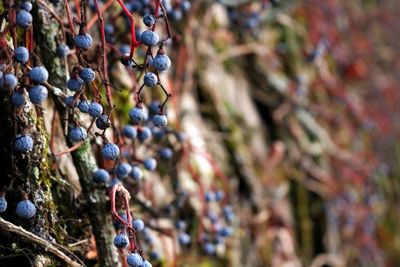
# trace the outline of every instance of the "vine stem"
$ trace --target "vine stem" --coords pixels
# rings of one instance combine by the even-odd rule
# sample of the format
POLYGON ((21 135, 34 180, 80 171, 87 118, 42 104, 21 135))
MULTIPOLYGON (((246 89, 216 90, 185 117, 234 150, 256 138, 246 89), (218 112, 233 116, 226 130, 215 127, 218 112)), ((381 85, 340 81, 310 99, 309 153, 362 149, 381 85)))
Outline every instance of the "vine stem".
POLYGON ((130 208, 129 203, 130 195, 123 185, 117 184, 119 185, 114 185, 111 189, 110 193, 111 205, 111 212, 115 219, 116 219, 123 224, 127 229, 129 234, 130 246, 130 251, 134 251, 137 246, 136 241, 135 231, 132 227, 132 217, 130 213, 130 208), (127 219, 126 221, 122 218, 121 218, 116 210, 116 204, 115 206, 116 200, 117 192, 120 192, 124 202, 127 219))
POLYGON ((65 6, 67 14, 69 24, 71 31, 73 35, 77 35, 76 34, 74 26, 72 17, 70 7, 68 1, 68 0, 63 1, 65 2, 65 6))
POLYGON ((123 0, 117 0, 118 3, 121 7, 128 18, 129 18, 131 26, 131 43, 130 58, 132 58, 134 54, 135 48, 139 46, 140 43, 136 40, 135 24, 135 20, 134 17, 127 8, 124 3, 123 0))
POLYGON ((215 175, 221 179, 224 190, 226 192, 226 196, 224 198, 224 205, 229 197, 228 192, 229 194, 229 188, 228 179, 224 173, 222 171, 216 160, 208 153, 206 151, 194 146, 190 146, 189 149, 194 152, 196 152, 200 154, 206 158, 206 159, 211 165, 214 171, 215 175))
MULTIPOLYGON (((156 0, 155 11, 155 16, 158 17, 159 13, 160 4, 160 0, 156 0)), ((155 25, 154 23, 153 30, 154 31, 156 23, 155 25)))
POLYGON ((56 156, 60 156, 74 151, 80 147, 83 143, 84 142, 80 142, 78 143, 66 150, 61 152, 55 153, 53 154, 56 156))
MULTIPOLYGON (((102 6, 101 11, 101 13, 103 13, 107 11, 112 5, 114 2, 114 0, 109 0, 102 6)), ((93 16, 90 20, 87 25, 87 30, 89 31, 97 21, 98 20, 98 16, 93 16)))
POLYGON ((106 42, 104 26, 104 22, 102 13, 99 7, 98 2, 97 0, 93 0, 95 5, 96 10, 99 22, 99 26, 101 37, 101 43, 103 55, 102 54, 103 62, 104 81, 106 88, 106 93, 107 101, 109 105, 109 106, 111 110, 113 106, 112 104, 112 100, 111 91, 108 80, 109 80, 108 73, 107 51, 106 46, 106 42))
POLYGON ((49 11, 54 18, 58 21, 61 26, 62 28, 63 26, 63 20, 56 14, 52 8, 47 5, 44 1, 40 0, 36 1, 41 5, 48 11, 49 11))
MULTIPOLYGON (((0 228, 7 232, 12 233, 18 236, 22 239, 24 239, 39 245, 49 252, 63 261, 70 266, 77 267, 83 266, 83 265, 73 260, 69 257, 63 252, 57 248, 51 243, 32 233, 26 230, 19 226, 17 226, 10 222, 0 218, 0 228)), ((72 252, 68 251, 69 252, 72 254, 72 252)))
POLYGON ((81 17, 81 11, 80 7, 79 0, 74 0, 75 4, 75 6, 77 13, 78 17, 81 17))

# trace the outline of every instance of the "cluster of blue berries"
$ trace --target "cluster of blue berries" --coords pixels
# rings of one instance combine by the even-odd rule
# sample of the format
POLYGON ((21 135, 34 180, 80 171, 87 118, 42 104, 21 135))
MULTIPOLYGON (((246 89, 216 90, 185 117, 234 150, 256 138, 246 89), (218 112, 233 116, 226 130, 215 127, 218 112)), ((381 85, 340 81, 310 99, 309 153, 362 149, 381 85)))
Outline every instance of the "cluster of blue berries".
MULTIPOLYGON (((238 27, 246 29, 249 32, 255 37, 257 37, 258 33, 261 28, 260 27, 263 21, 264 14, 269 10, 271 6, 273 7, 277 6, 279 1, 277 0, 273 1, 271 0, 269 1, 260 1, 255 4, 249 4, 249 8, 244 8, 241 6, 237 7, 229 6, 226 7, 227 13, 232 25, 234 25, 234 27, 238 27)), ((224 0, 219 2, 225 2, 224 0)))
MULTIPOLYGON (((28 199, 24 199, 18 203, 16 207, 15 214, 22 219, 30 219, 34 217, 36 213, 36 208, 34 204, 28 199)), ((8 206, 7 201, 4 195, 0 197, 0 213, 2 213, 6 211, 8 206)))
POLYGON ((187 0, 180 1, 176 1, 174 2, 170 0, 165 0, 164 3, 165 8, 167 12, 169 18, 174 21, 181 21, 184 17, 190 10, 191 6, 191 2, 187 0))
POLYGON ((203 250, 206 254, 211 255, 215 255, 217 251, 218 246, 226 246, 226 239, 234 233, 232 224, 235 219, 235 214, 232 207, 228 205, 222 207, 217 204, 222 204, 225 197, 225 192, 220 190, 218 191, 207 191, 204 197, 206 202, 208 203, 206 215, 207 224, 210 228, 205 227, 206 231, 202 235, 203 246, 203 250))
MULTIPOLYGON (((71 39, 75 45, 78 62, 74 64, 65 82, 68 93, 59 95, 72 118, 68 132, 68 140, 78 146, 92 135, 102 137, 103 143, 100 149, 101 155, 106 161, 103 166, 92 173, 93 182, 101 188, 111 188, 116 185, 123 184, 129 189, 137 190, 147 175, 176 160, 183 149, 184 135, 171 129, 168 123, 166 104, 170 95, 161 82, 160 78, 171 66, 171 61, 164 48, 171 35, 167 27, 168 37, 159 36, 161 30, 155 27, 162 24, 168 27, 168 23, 161 23, 168 17, 175 21, 180 21, 191 8, 191 2, 187 0, 161 0, 163 7, 156 12, 149 0, 127 0, 125 4, 129 11, 142 15, 142 30, 136 29, 136 38, 140 44, 138 56, 144 59, 142 64, 136 64, 129 45, 120 46, 122 56, 120 60, 129 70, 136 69, 144 72, 143 79, 137 94, 136 105, 128 111, 129 122, 120 126, 112 120, 114 106, 104 107, 101 88, 106 81, 101 67, 96 66, 90 58, 91 50, 95 50, 97 44, 82 22, 78 33, 73 35, 71 39), (141 97, 141 89, 155 90, 156 87, 162 89, 165 95, 163 101, 152 101, 147 105, 141 97), (88 128, 76 119, 79 114, 91 118, 92 122, 88 128), (112 126, 116 143, 109 142, 105 135, 107 129, 112 126), (154 146, 149 150, 143 150, 144 158, 138 159, 137 148, 142 145, 147 148, 154 146), (101 133, 89 131, 93 124, 101 133), (98 94, 84 91, 91 87, 96 90, 98 94)), ((48 96, 48 89, 55 89, 47 83, 49 76, 47 69, 40 65, 29 49, 23 46, 14 46, 13 59, 23 70, 23 76, 17 71, 11 72, 9 67, 0 66, 0 88, 8 94, 12 105, 20 110, 29 101, 35 105, 42 105, 48 96)), ((162 256, 155 249, 154 243, 155 237, 150 229, 142 219, 134 219, 131 226, 127 227, 127 218, 125 211, 118 213, 125 223, 118 220, 114 222, 117 233, 114 238, 113 243, 116 248, 128 251, 127 264, 132 267, 148 267, 153 265, 143 257, 142 250, 132 249, 131 243, 136 233, 146 242, 144 250, 151 260, 158 260, 162 256)), ((207 217, 214 229, 207 229, 203 236, 204 250, 207 254, 215 254, 217 246, 233 233, 230 224, 234 219, 234 213, 229 206, 224 207, 223 214, 225 221, 212 212, 212 203, 222 202, 225 197, 223 191, 207 192, 205 199, 209 203, 207 217)), ((175 222, 175 232, 178 243, 183 247, 189 247, 193 242, 188 225, 182 216, 176 214, 188 197, 187 193, 180 191, 172 203, 160 208, 160 212, 170 217, 175 222)), ((34 149, 35 135, 22 130, 13 141, 14 150, 20 153, 28 153, 34 149)), ((31 3, 27 1, 19 5, 16 19, 17 25, 26 29, 32 26, 31 3)), ((33 219, 36 213, 36 207, 30 200, 24 199, 18 203, 14 214, 24 219, 33 219)), ((66 44, 65 36, 59 39, 55 54, 62 60, 71 59, 74 53, 70 53, 70 47, 66 44)), ((105 23, 106 42, 115 44, 118 39, 115 24, 105 23)), ((0 213, 7 209, 7 202, 4 196, 0 196, 0 213)), ((60 0, 51 0, 54 5, 60 0)), ((93 8, 93 1, 89 1, 89 5, 93 8)))
MULTIPOLYGON (((41 105, 48 96, 48 89, 42 84, 46 83, 49 76, 47 69, 43 66, 38 65, 30 69, 28 77, 33 84, 29 85, 28 94, 30 102, 35 105, 41 105)), ((24 84, 18 80, 20 79, 12 73, 4 71, 1 66, 0 75, 0 89, 1 89, 10 94, 10 103, 16 108, 22 108, 26 102, 25 93, 25 87, 28 87, 24 84)), ((16 136, 14 143, 14 150, 20 152, 25 153, 31 151, 34 143, 32 138, 27 132, 16 136)), ((15 61, 21 64, 26 64, 29 59, 29 53, 27 48, 20 46, 15 49, 14 56, 15 61)), ((19 78, 23 79, 23 77, 19 78)))
POLYGON ((22 3, 16 17, 16 21, 17 25, 23 28, 26 28, 32 25, 32 20, 33 20, 32 16, 30 12, 32 8, 32 4, 29 2, 27 1, 22 3))

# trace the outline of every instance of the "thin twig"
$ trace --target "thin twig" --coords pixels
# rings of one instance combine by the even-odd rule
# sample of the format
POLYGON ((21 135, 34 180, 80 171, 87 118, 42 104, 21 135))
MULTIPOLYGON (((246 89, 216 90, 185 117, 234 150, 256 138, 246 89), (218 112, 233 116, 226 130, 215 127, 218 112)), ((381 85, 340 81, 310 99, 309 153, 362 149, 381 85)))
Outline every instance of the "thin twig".
POLYGON ((17 226, 10 222, 5 220, 2 218, 0 218, 0 226, 3 230, 17 235, 24 239, 25 239, 39 245, 43 247, 45 251, 49 251, 52 254, 62 260, 70 266, 77 267, 83 266, 70 258, 65 254, 48 241, 39 237, 28 231, 19 226, 17 226))
POLYGON ((39 3, 48 10, 51 14, 60 24, 61 25, 63 25, 64 24, 62 19, 55 13, 53 9, 49 7, 46 3, 41 0, 38 0, 38 4, 39 3))
POLYGON ((111 90, 109 84, 108 70, 107 55, 107 50, 105 34, 104 23, 103 16, 99 6, 97 0, 94 0, 94 2, 99 22, 99 27, 101 38, 101 43, 103 55, 102 56, 103 67, 104 77, 104 81, 106 88, 106 93, 107 101, 111 110, 113 108, 112 101, 111 90))

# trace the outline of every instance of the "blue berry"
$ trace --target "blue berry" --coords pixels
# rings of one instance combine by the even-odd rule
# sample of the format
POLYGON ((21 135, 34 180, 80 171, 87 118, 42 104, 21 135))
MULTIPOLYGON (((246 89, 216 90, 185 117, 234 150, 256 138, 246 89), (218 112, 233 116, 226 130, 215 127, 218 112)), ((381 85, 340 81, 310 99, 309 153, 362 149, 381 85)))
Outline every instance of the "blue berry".
POLYGON ((128 236, 124 233, 119 233, 121 234, 116 235, 113 242, 115 247, 119 248, 120 249, 126 248, 129 244, 129 240, 128 236))
POLYGON ((7 91, 11 91, 15 89, 17 85, 18 82, 17 77, 10 73, 7 74, 5 74, 0 81, 1 88, 5 89, 7 91))
POLYGON ((175 226, 178 230, 185 230, 187 226, 185 221, 181 220, 177 220, 179 221, 176 221, 175 226))
POLYGON ((167 55, 163 54, 159 54, 154 58, 153 65, 159 72, 167 70, 170 67, 171 63, 171 61, 167 55))
POLYGON ((179 243, 182 245, 187 245, 191 242, 191 238, 189 234, 183 232, 179 234, 178 239, 179 243))
POLYGON ((134 1, 130 3, 130 9, 128 9, 132 12, 139 12, 141 11, 143 6, 141 2, 139 1, 134 1))
POLYGON ((152 267, 152 265, 149 261, 145 260, 142 264, 141 267, 152 267))
POLYGON ((94 80, 95 78, 95 72, 90 68, 84 68, 79 74, 79 75, 85 83, 86 82, 90 82, 94 80))
POLYGON ((233 229, 230 227, 225 227, 221 228, 218 232, 218 235, 222 237, 227 237, 232 235, 233 233, 233 229))
POLYGON ((80 77, 76 76, 77 77, 71 77, 67 82, 67 88, 72 91, 75 92, 80 91, 84 82, 80 77))
POLYGON ((207 191, 205 197, 206 197, 206 201, 209 202, 215 201, 215 196, 214 192, 211 191, 207 191))
POLYGON ((106 40, 109 42, 115 42, 115 38, 113 34, 114 34, 114 26, 112 24, 108 23, 105 26, 104 31, 105 29, 106 40))
POLYGON ((148 159, 144 160, 144 168, 149 171, 154 171, 156 169, 157 165, 157 161, 153 158, 146 158, 148 159))
POLYGON ((124 44, 122 45, 121 45, 119 49, 122 54, 129 54, 130 52, 130 45, 124 44))
POLYGON ((114 33, 114 28, 113 24, 107 23, 105 26, 105 33, 109 35, 113 33, 114 33))
POLYGON ((130 52, 124 54, 123 55, 120 60, 123 65, 127 67, 132 67, 132 68, 136 67, 135 63, 132 58, 131 56, 130 58, 130 52))
POLYGON ((29 95, 30 101, 34 104, 40 105, 47 97, 48 96, 48 92, 47 88, 41 85, 39 85, 32 87, 29 91, 29 95))
POLYGON ((203 246, 203 250, 204 250, 206 254, 212 255, 214 254, 216 249, 215 250, 215 246, 211 243, 207 242, 209 243, 207 243, 203 246))
POLYGON ((145 242, 150 245, 154 242, 154 238, 149 229, 150 228, 145 227, 143 231, 144 239, 145 242))
POLYGON ((152 133, 152 134, 156 140, 161 140, 166 136, 165 129, 162 129, 158 127, 153 127, 151 131, 152 133))
POLYGON ((123 128, 122 132, 124 136, 130 139, 132 139, 136 138, 137 133, 136 128, 131 125, 127 125, 123 128))
POLYGON ((148 55, 147 57, 147 61, 146 61, 149 66, 153 66, 153 59, 151 55, 148 55))
POLYGON ((75 44, 79 49, 86 50, 92 45, 92 38, 87 32, 86 34, 82 34, 75 36, 74 41, 75 44))
POLYGON ((123 162, 118 165, 116 169, 116 173, 119 178, 125 178, 132 170, 132 168, 130 164, 123 162))
POLYGON ((17 216, 24 219, 29 219, 35 216, 36 212, 36 208, 33 203, 29 200, 22 200, 17 204, 16 211, 15 211, 17 216))
POLYGON ((218 190, 215 194, 215 197, 216 201, 220 201, 223 200, 224 196, 225 198, 225 194, 224 191, 219 190, 219 192, 218 190))
POLYGON ((207 216, 210 220, 212 224, 214 224, 218 222, 218 214, 212 211, 208 211, 207 216))
POLYGON ((181 132, 177 132, 179 133, 176 133, 176 137, 178 142, 183 142, 185 139, 186 138, 185 133, 181 132))
POLYGON ((135 231, 139 232, 143 231, 145 227, 144 222, 140 219, 135 219, 132 223, 132 227, 135 231))
POLYGON ((110 186, 112 187, 116 185, 122 184, 121 180, 120 180, 117 178, 113 178, 111 181, 110 186))
POLYGON ((7 202, 4 196, 1 196, 0 199, 0 213, 6 212, 5 211, 7 208, 7 202))
POLYGON ((160 253, 157 252, 157 251, 153 251, 149 253, 151 254, 149 255, 152 260, 159 260, 161 257, 160 253))
MULTIPOLYGON (((120 229, 125 228, 125 225, 121 222, 119 220, 115 220, 113 224, 116 229, 120 229)), ((119 211, 118 213, 119 217, 121 217, 126 223, 127 219, 126 212, 124 211, 119 211)))
POLYGON ((137 107, 135 107, 129 111, 129 116, 133 123, 140 123, 140 122, 145 120, 145 114, 143 108, 137 107))
POLYGON ((90 105, 89 110, 90 111, 88 111, 91 116, 97 118, 95 117, 99 117, 102 114, 103 110, 103 109, 102 105, 96 102, 92 102, 90 105))
POLYGON ((153 86, 157 85, 158 81, 158 79, 156 75, 157 74, 155 74, 151 72, 147 72, 144 76, 144 84, 149 87, 153 87, 153 86))
POLYGON ((235 217, 235 214, 232 207, 230 206, 225 206, 223 209, 223 213, 225 220, 229 223, 233 221, 235 217))
POLYGON ((137 166, 133 166, 130 175, 133 179, 137 181, 141 179, 142 179, 142 170, 137 166))
POLYGON ((25 99, 24 95, 18 92, 14 92, 11 97, 11 101, 12 105, 16 107, 20 107, 20 106, 24 105, 25 101, 25 99))
POLYGON ((139 141, 143 142, 150 138, 152 135, 152 134, 151 130, 147 127, 142 127, 142 128, 138 130, 137 137, 139 141))
POLYGON ((56 52, 58 56, 62 58, 66 57, 69 53, 69 47, 65 44, 61 44, 57 47, 57 51, 56 52))
POLYGON ((154 115, 152 120, 155 126, 160 127, 164 127, 166 126, 168 121, 166 116, 163 114, 158 114, 154 115))
POLYGON ((29 12, 32 10, 32 3, 27 1, 26 1, 22 3, 21 6, 22 9, 29 12))
POLYGON ((183 2, 182 0, 181 7, 182 11, 186 12, 190 10, 191 4, 189 1, 185 0, 183 2))
POLYGON ((170 1, 168 0, 164 0, 166 1, 163 1, 164 6, 166 11, 168 12, 166 13, 170 13, 172 10, 172 6, 170 1))
POLYGON ((159 112, 159 110, 160 102, 158 101, 152 101, 148 107, 149 111, 151 114, 155 114, 159 112))
POLYGON ((176 8, 172 10, 168 15, 168 17, 174 21, 180 21, 182 19, 183 15, 182 11, 179 9, 176 8))
POLYGON ((16 17, 16 21, 17 25, 22 27, 24 28, 30 26, 32 22, 32 15, 27 11, 22 9, 22 10, 19 11, 16 17))
POLYGON ((73 108, 77 105, 77 101, 75 101, 75 97, 73 96, 69 96, 64 99, 64 104, 68 107, 73 108))
POLYGON ((127 262, 130 267, 141 267, 142 263, 143 265, 143 260, 141 256, 137 253, 129 253, 127 257, 127 262))
POLYGON ((90 102, 89 101, 85 99, 85 100, 80 101, 78 105, 79 110, 83 113, 88 113, 89 111, 90 106, 90 102))
POLYGON ((173 154, 173 153, 172 149, 168 148, 162 148, 160 151, 160 156, 162 159, 166 159, 167 160, 172 158, 173 154))
POLYGON ((69 133, 69 137, 72 142, 80 142, 85 140, 87 136, 87 131, 82 127, 74 127, 76 128, 72 128, 69 133))
POLYGON ((27 48, 22 46, 18 47, 14 50, 14 57, 17 62, 23 64, 27 63, 29 59, 29 52, 27 48))
POLYGON ((46 82, 49 76, 47 69, 43 66, 36 66, 31 69, 29 73, 29 78, 33 81, 37 83, 41 83, 46 82))
POLYGON ((148 27, 152 27, 155 23, 156 25, 157 20, 156 16, 150 14, 146 14, 143 18, 143 23, 148 27))
POLYGON ((106 143, 102 148, 102 154, 104 158, 110 160, 114 160, 118 158, 120 151, 117 145, 110 143, 106 143))
POLYGON ((152 47, 157 45, 159 41, 159 37, 157 33, 153 31, 149 30, 145 30, 141 35, 140 39, 143 44, 149 47, 152 47))
POLYGON ((104 169, 99 169, 93 173, 92 177, 94 182, 100 183, 104 183, 108 181, 110 178, 110 176, 108 172, 104 169))
POLYGON ((21 135, 17 135, 15 140, 14 147, 16 151, 23 152, 29 152, 33 147, 33 140, 29 135, 25 134, 21 135))
POLYGON ((142 32, 140 28, 135 27, 135 36, 137 41, 140 42, 141 40, 141 36, 142 32))
POLYGON ((96 122, 96 127, 101 130, 105 130, 110 127, 111 123, 111 122, 108 116, 103 114, 98 117, 97 118, 95 124, 96 122))

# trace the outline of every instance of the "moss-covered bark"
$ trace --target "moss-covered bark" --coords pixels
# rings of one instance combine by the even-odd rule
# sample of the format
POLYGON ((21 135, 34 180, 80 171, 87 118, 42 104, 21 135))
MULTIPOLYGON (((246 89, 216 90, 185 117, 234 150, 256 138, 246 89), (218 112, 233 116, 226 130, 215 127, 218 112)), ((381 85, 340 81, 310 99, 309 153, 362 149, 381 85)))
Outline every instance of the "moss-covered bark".
MULTIPOLYGON (((72 153, 73 161, 78 174, 82 189, 85 204, 84 210, 87 214, 87 218, 90 222, 91 228, 96 240, 97 253, 100 266, 120 266, 119 255, 112 243, 114 232, 111 215, 108 209, 108 200, 106 195, 104 189, 96 188, 92 181, 92 172, 97 169, 97 165, 93 155, 89 141, 87 141, 78 149, 72 153)), ((49 83, 65 91, 66 91, 65 82, 65 67, 56 55, 57 41, 57 37, 60 33, 59 25, 50 20, 46 11, 42 9, 38 9, 35 13, 36 29, 37 35, 36 40, 39 47, 43 62, 47 68, 50 74, 49 83)), ((54 96, 55 107, 59 114, 66 114, 66 110, 64 106, 60 101, 58 97, 54 96)), ((62 120, 63 130, 67 122, 62 120)), ((66 137, 67 144, 71 145, 66 137)))

